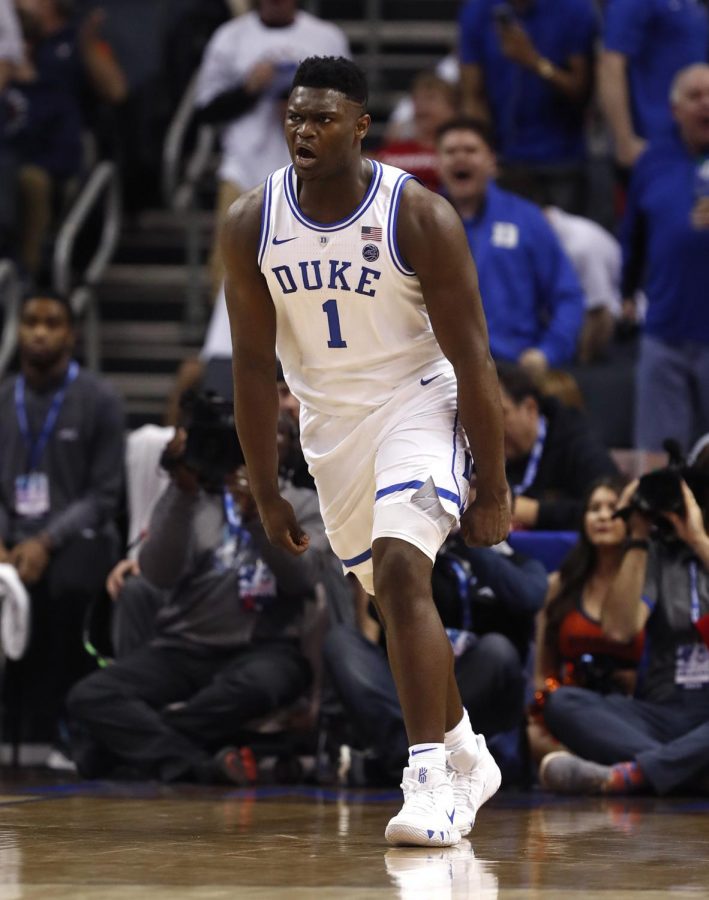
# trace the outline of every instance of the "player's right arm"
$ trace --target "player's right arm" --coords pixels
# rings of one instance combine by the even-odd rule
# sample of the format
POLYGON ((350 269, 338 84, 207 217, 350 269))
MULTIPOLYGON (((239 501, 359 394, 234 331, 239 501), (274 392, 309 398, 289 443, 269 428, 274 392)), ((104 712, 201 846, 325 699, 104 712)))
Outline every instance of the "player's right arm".
POLYGON ((267 284, 258 266, 258 252, 263 194, 263 186, 244 194, 230 208, 221 235, 221 247, 225 270, 225 292, 232 340, 235 420, 249 475, 250 486, 269 540, 274 544, 295 553, 303 552, 308 547, 308 539, 298 524, 291 505, 281 497, 278 480, 277 434, 278 400, 276 377, 276 312, 267 284))
POLYGON ((490 355, 487 330, 478 285, 477 274, 460 218, 449 202, 410 180, 404 187, 397 225, 398 242, 404 258, 417 273, 433 330, 443 353, 452 363, 458 383, 458 400, 461 419, 475 460, 476 476, 476 497, 461 519, 461 530, 466 541, 473 545, 492 545, 506 537, 510 526, 510 502, 504 464, 503 425, 498 381, 495 366, 490 355))

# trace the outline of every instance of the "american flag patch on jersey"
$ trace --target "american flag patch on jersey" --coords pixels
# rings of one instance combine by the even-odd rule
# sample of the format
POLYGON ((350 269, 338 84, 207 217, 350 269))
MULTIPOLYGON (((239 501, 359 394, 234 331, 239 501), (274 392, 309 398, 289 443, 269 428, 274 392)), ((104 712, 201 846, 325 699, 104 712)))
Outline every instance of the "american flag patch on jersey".
POLYGON ((361 236, 362 240, 367 240, 382 241, 382 227, 362 226, 361 231, 361 236))

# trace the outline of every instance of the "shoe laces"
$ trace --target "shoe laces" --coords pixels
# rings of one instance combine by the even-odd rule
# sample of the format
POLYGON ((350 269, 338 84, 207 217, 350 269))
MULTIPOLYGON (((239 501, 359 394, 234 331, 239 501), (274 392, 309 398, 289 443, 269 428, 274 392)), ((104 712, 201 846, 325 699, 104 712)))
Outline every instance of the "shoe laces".
POLYGON ((404 794, 404 802, 407 812, 412 811, 418 813, 428 814, 436 810, 437 804, 437 790, 440 785, 422 787, 414 778, 409 778, 405 777, 400 786, 404 794))
POLYGON ((481 765, 476 765, 473 769, 468 772, 461 772, 457 770, 453 770, 454 776, 452 780, 456 806, 469 806, 473 804, 473 794, 477 795, 481 793, 482 789, 482 784, 483 774, 481 765))

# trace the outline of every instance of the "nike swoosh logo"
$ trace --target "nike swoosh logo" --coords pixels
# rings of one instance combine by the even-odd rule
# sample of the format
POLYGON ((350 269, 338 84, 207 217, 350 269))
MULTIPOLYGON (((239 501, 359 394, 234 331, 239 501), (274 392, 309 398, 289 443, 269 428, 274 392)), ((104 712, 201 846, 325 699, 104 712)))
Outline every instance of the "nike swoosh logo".
POLYGON ((273 245, 278 245, 286 243, 291 241, 297 239, 298 236, 293 237, 285 239, 279 239, 275 235, 272 241, 273 245))
POLYGON ((418 755, 418 754, 430 751, 436 749, 433 747, 429 747, 431 748, 423 748, 419 750, 412 750, 411 753, 412 756, 418 755))
POLYGON ((452 824, 453 824, 455 813, 455 807, 451 813, 446 812, 446 814, 452 824))
POLYGON ((420 385, 425 386, 437 378, 441 376, 442 372, 438 374, 433 376, 429 378, 420 380, 420 385))

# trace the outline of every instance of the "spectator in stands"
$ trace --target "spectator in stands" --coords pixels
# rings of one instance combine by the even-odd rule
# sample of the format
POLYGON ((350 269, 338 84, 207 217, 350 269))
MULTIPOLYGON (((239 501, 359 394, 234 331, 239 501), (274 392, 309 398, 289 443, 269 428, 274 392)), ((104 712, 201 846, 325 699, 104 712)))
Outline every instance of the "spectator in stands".
MULTIPOLYGON (((433 573, 434 598, 454 648, 456 678, 474 730, 491 736, 518 726, 524 720, 524 671, 535 613, 541 608, 547 584, 545 570, 538 561, 521 557, 504 544, 494 548, 470 548, 454 537, 438 556, 433 573)), ((382 643, 386 637, 370 614, 367 594, 361 593, 354 626, 344 623, 331 628, 325 639, 324 652, 326 668, 347 715, 359 750, 367 752, 363 773, 356 765, 348 775, 350 782, 398 782, 408 743, 394 683, 382 643)))
POLYGON ((88 670, 88 659, 82 648, 82 623, 88 603, 101 591, 108 571, 118 555, 118 535, 114 522, 122 490, 124 420, 120 401, 107 384, 72 361, 75 334, 71 310, 66 299, 44 291, 23 301, 19 330, 20 374, 7 379, 0 388, 0 561, 12 564, 30 593, 32 609, 32 639, 27 655, 18 663, 8 663, 5 696, 11 714, 21 702, 26 720, 25 738, 42 741, 54 738, 64 695, 73 682, 88 670))
MULTIPOLYGON (((658 494, 648 508, 655 512, 649 518, 632 499, 637 496, 638 482, 631 483, 622 496, 618 508, 627 510, 628 536, 625 554, 602 609, 601 624, 606 636, 618 642, 631 642, 645 628, 647 645, 641 682, 636 698, 615 694, 604 696, 580 687, 562 687, 550 695, 544 707, 545 722, 553 734, 573 752, 552 753, 543 759, 539 777, 544 787, 563 793, 613 794, 646 791, 665 794, 674 789, 691 787, 694 780, 709 772, 709 535, 709 464, 694 465, 686 477, 693 487, 681 482, 683 512, 669 511, 658 494)), ((641 496, 654 497, 646 480, 642 480, 641 496)))
POLYGON ((568 213, 555 206, 546 206, 544 212, 576 272, 585 296, 585 316, 579 339, 578 362, 585 364, 601 359, 606 355, 622 311, 620 283, 621 275, 621 249, 619 241, 600 225, 588 218, 568 213))
POLYGON ((582 516, 585 496, 590 485, 601 476, 618 474, 614 463, 606 449, 592 431, 581 410, 565 407, 552 397, 542 398, 533 380, 521 367, 498 363, 505 434, 506 471, 513 494, 513 524, 517 529, 568 530, 577 528, 582 516))
MULTIPOLYGON (((88 742, 77 741, 76 762, 85 776, 126 764, 143 777, 157 777, 165 781, 185 780, 249 782, 255 779, 254 759, 230 746, 244 724, 290 703, 304 693, 310 681, 310 668, 299 646, 304 606, 329 568, 340 567, 328 547, 314 492, 284 484, 282 488, 310 535, 310 552, 298 558, 269 543, 258 516, 243 465, 227 474, 220 489, 203 490, 204 476, 184 463, 186 433, 180 429, 167 450, 173 479, 155 508, 148 535, 139 553, 139 564, 150 604, 159 608, 152 640, 106 669, 94 673, 73 688, 67 703, 73 718, 88 731, 88 742), (154 604, 155 591, 162 592, 161 603, 154 604)), ((283 415, 279 423, 279 453, 286 453, 294 432, 283 415)))
POLYGON ((709 430, 709 306, 706 301, 706 286, 709 281, 709 89, 709 65, 699 63, 681 71, 673 81, 670 100, 677 129, 665 139, 654 141, 635 165, 628 194, 627 213, 623 228, 624 271, 623 294, 629 299, 636 285, 635 274, 644 270, 643 286, 647 297, 647 310, 637 370, 635 446, 644 450, 660 450, 665 437, 678 439, 685 452, 697 437, 709 430))
POLYGON ((21 220, 20 225, 20 259, 29 276, 37 277, 43 261, 42 247, 57 199, 66 201, 76 186, 76 179, 81 175, 84 156, 82 141, 85 118, 82 106, 85 90, 90 89, 104 102, 118 104, 127 96, 127 85, 123 73, 101 35, 103 16, 98 10, 89 15, 78 28, 72 20, 72 0, 18 0, 26 48, 25 60, 15 74, 11 92, 19 96, 26 115, 26 121, 15 137, 20 163, 21 220))
MULTIPOLYGON (((385 127, 384 142, 393 142, 404 141, 414 138, 414 108, 413 99, 410 92, 403 95, 391 110, 385 127)), ((437 62, 433 70, 437 76, 448 83, 457 92, 457 88, 460 78, 460 67, 456 52, 451 52, 437 62)))
POLYGON ((475 120, 454 119, 439 130, 438 147, 441 178, 446 194, 462 218, 477 268, 490 339, 491 352, 496 359, 514 361, 538 373, 549 366, 556 367, 573 359, 583 318, 584 297, 576 275, 551 228, 535 205, 498 187, 494 182, 496 163, 490 137, 485 125, 475 120))
POLYGON ((200 121, 222 125, 222 158, 218 173, 219 187, 214 244, 210 264, 213 297, 218 292, 223 276, 216 235, 227 210, 240 194, 264 181, 272 171, 288 164, 290 160, 283 134, 284 102, 298 63, 310 55, 349 56, 347 39, 339 28, 297 8, 297 0, 258 0, 257 8, 223 25, 216 31, 206 49, 198 78, 196 102, 200 121))
POLYGON ((495 0, 471 0, 463 6, 460 17, 460 48, 462 101, 464 114, 487 119, 492 123, 507 185, 513 187, 516 179, 533 177, 545 191, 545 202, 579 214, 585 211, 585 161, 584 114, 591 91, 593 49, 597 26, 592 0, 513 0, 507 4, 495 0))
POLYGON ((432 72, 421 72, 414 80, 411 90, 411 95, 413 106, 413 133, 410 138, 385 142, 374 155, 382 162, 401 168, 417 177, 429 190, 438 191, 441 185, 438 170, 438 159, 436 151, 436 139, 438 130, 442 125, 455 116, 457 109, 455 88, 447 81, 432 72))
POLYGON ((9 142, 14 114, 5 92, 5 88, 13 76, 16 67, 23 61, 23 49, 20 29, 12 0, 0 0, 0 258, 10 254, 16 221, 16 190, 17 166, 15 154, 9 142))
POLYGON ((598 77, 600 100, 614 139, 616 159, 623 168, 631 168, 645 148, 647 141, 664 136, 672 127, 672 119, 667 104, 667 97, 675 75, 690 64, 706 61, 709 43, 709 19, 705 5, 694 0, 611 0, 606 7, 603 49, 599 60, 598 77))
POLYGON ((546 753, 561 747, 545 727, 542 716, 544 702, 550 693, 563 684, 579 686, 604 694, 618 692, 631 695, 635 688, 637 669, 643 650, 643 637, 641 632, 629 643, 618 643, 606 637, 601 626, 603 607, 623 557, 626 529, 622 520, 614 516, 622 489, 619 479, 603 478, 595 481, 588 493, 578 542, 565 559, 559 571, 552 573, 544 609, 538 614, 535 665, 535 699, 528 718, 528 733, 532 756, 538 763, 546 753))

